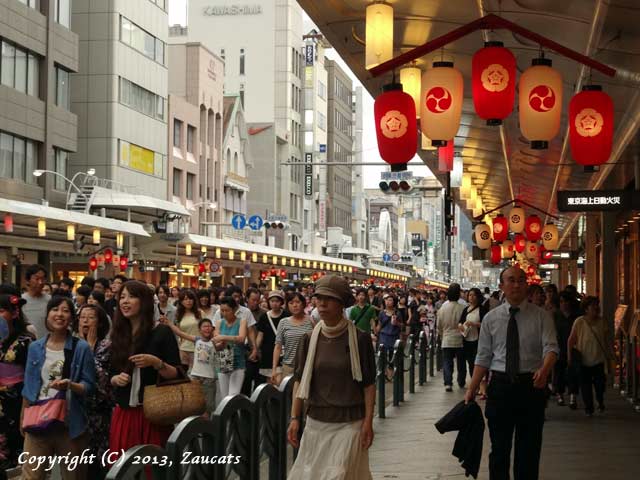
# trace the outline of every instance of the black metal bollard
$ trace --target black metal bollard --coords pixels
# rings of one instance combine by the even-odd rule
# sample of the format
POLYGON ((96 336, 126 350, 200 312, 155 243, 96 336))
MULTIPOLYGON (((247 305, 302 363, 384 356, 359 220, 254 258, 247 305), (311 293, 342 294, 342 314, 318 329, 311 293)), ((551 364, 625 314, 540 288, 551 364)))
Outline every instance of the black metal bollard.
POLYGON ((414 335, 412 333, 409 337, 409 346, 410 350, 409 357, 410 361, 409 372, 409 393, 415 393, 415 354, 416 348, 414 335))
POLYGON ((387 357, 387 351, 383 345, 380 345, 378 352, 378 369, 377 376, 378 398, 378 418, 385 418, 385 406, 386 402, 385 395, 386 379, 387 357))
POLYGON ((421 330, 419 337, 419 386, 425 385, 426 381, 427 365, 426 366, 427 358, 427 348, 426 343, 425 332, 421 330))
POLYGON ((404 394, 405 396, 405 372, 406 374, 405 365, 405 361, 407 357, 405 352, 406 348, 406 344, 401 343, 399 348, 400 356, 399 360, 400 376, 400 383, 399 392, 400 402, 405 402, 404 394))
POLYGON ((392 361, 394 370, 393 373, 393 406, 399 406, 400 401, 401 383, 401 376, 403 375, 402 354, 402 346, 399 339, 395 341, 393 352, 393 357, 392 361))
POLYGON ((630 387, 632 401, 635 405, 640 402, 638 398, 639 390, 639 382, 637 368, 637 361, 636 350, 638 341, 637 337, 633 336, 630 344, 631 356, 631 362, 630 366, 631 370, 631 389, 630 387))
POLYGON ((429 350, 429 375, 432 379, 435 375, 435 335, 434 331, 430 329, 429 344, 428 346, 429 350))
POLYGON ((437 371, 441 371, 442 370, 443 358, 443 354, 442 350, 441 341, 436 340, 436 367, 437 371))

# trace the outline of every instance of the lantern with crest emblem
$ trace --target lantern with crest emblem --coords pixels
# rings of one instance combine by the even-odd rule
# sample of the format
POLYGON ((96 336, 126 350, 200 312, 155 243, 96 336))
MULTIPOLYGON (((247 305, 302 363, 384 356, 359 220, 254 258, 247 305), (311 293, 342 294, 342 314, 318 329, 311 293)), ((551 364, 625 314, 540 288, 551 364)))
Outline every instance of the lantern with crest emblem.
POLYGON ((502 120, 510 115, 513 109, 515 97, 516 69, 516 59, 509 49, 504 48, 503 42, 486 42, 484 47, 475 53, 472 60, 472 91, 475 110, 479 117, 486 120, 488 125, 502 125, 502 120))
POLYGON ((455 69, 452 62, 434 62, 433 67, 425 71, 422 76, 421 102, 420 117, 422 133, 432 140, 433 146, 444 146, 448 139, 454 138, 458 130, 461 116, 463 97, 463 77, 459 70, 455 69))

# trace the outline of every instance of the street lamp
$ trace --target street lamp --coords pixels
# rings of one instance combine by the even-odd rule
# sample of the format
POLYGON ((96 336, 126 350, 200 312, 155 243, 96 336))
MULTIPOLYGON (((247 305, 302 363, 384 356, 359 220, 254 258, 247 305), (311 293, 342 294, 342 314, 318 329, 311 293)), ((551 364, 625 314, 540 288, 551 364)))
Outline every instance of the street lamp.
POLYGON ((33 170, 33 176, 39 177, 46 173, 54 175, 59 177, 69 183, 69 187, 67 191, 67 194, 65 206, 68 210, 70 196, 72 187, 76 189, 81 196, 86 200, 87 208, 89 205, 89 199, 85 193, 81 191, 81 190, 75 183, 76 178, 80 175, 95 176, 95 169, 91 168, 86 172, 78 172, 70 179, 63 175, 55 171, 49 170, 39 169, 33 170))

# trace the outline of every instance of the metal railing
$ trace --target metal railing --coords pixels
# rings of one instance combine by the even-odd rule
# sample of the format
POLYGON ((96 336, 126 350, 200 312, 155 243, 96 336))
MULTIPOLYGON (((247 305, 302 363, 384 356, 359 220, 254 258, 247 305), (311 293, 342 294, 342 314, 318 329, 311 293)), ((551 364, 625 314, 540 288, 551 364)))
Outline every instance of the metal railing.
MULTIPOLYGON (((189 417, 179 423, 170 436, 165 448, 152 445, 139 445, 126 451, 124 455, 110 470, 106 476, 107 480, 225 480, 236 478, 244 480, 260 480, 262 471, 268 471, 268 480, 286 480, 289 462, 287 434, 294 380, 291 376, 285 378, 278 388, 269 384, 259 385, 250 398, 243 395, 229 396, 223 399, 209 420, 202 417, 189 417), (220 463, 213 460, 231 457, 231 461, 220 463)), ((409 392, 415 392, 415 368, 419 368, 419 385, 426 384, 428 367, 433 369, 433 355, 428 335, 421 331, 418 343, 411 334, 406 345, 398 339, 394 346, 391 362, 393 373, 393 405, 397 406, 404 401, 404 374, 409 373, 409 392)), ((387 379, 387 350, 381 345, 377 352, 378 418, 385 418, 385 390, 387 379)), ((304 427, 302 423, 299 433, 301 438, 304 427)), ((298 451, 293 450, 293 460, 298 451)))

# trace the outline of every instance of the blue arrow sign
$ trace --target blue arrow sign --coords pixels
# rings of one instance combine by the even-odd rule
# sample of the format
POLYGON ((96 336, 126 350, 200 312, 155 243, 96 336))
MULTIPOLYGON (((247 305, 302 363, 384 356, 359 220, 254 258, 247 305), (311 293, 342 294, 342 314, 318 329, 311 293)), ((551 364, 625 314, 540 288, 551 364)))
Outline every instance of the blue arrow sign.
POLYGON ((233 229, 240 230, 244 229, 247 224, 247 222, 245 216, 240 214, 236 214, 232 219, 232 223, 233 229))
POLYGON ((383 256, 383 261, 386 262, 390 262, 391 260, 391 255, 387 253, 384 253, 383 256))
POLYGON ((263 218, 258 215, 254 215, 249 218, 248 223, 249 226, 252 230, 257 231, 261 229, 264 223, 263 218))

